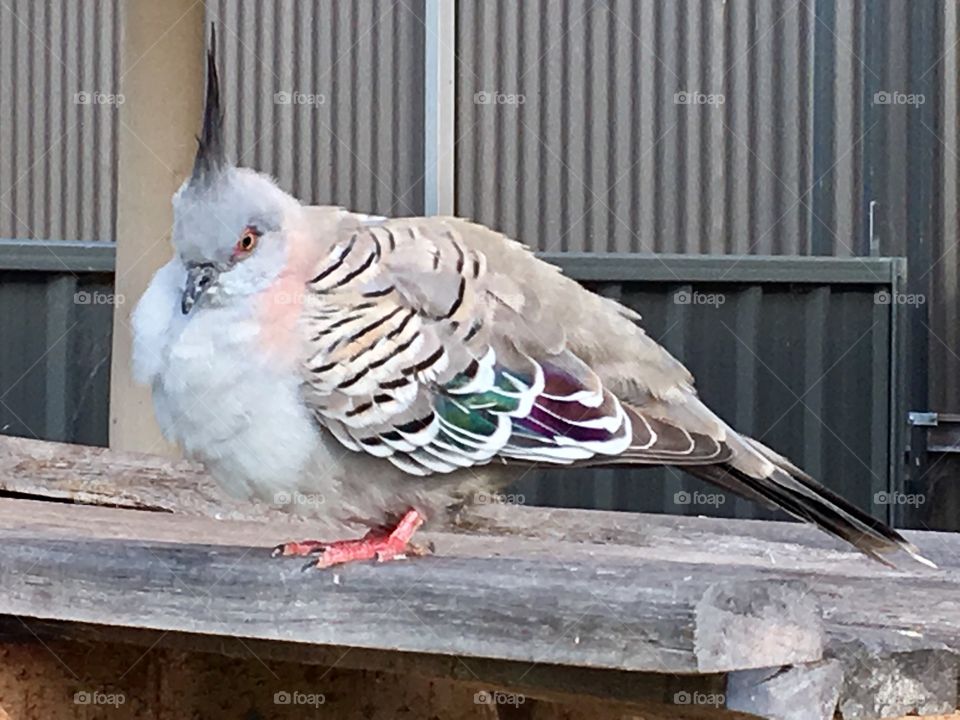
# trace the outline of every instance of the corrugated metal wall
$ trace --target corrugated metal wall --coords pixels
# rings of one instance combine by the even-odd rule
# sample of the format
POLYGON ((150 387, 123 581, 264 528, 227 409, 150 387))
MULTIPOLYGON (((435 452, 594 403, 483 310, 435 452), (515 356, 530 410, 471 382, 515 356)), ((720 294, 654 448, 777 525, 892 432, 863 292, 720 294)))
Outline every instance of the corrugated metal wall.
MULTIPOLYGON (((627 251, 704 253, 809 254, 811 241, 810 192, 813 181, 813 125, 812 84, 815 19, 811 4, 791 1, 609 0, 593 3, 565 0, 518 3, 508 0, 462 0, 458 3, 457 172, 457 212, 503 229, 544 250, 627 251), (499 94, 522 97, 522 104, 497 99, 499 94)), ((835 112, 841 131, 852 126, 855 107, 847 102, 835 112)), ((849 206, 848 182, 838 204, 849 206)), ((853 156, 840 169, 850 171, 853 156)))
POLYGON ((116 183, 117 107, 119 88, 120 0, 99 0, 87 3, 64 3, 59 0, 7 0, 0 4, 0 127, 0 237, 84 240, 110 240, 114 239, 116 183))
POLYGON ((960 34, 960 2, 950 0, 944 3, 943 45, 945 52, 939 68, 943 81, 942 88, 940 125, 930 131, 938 135, 942 164, 942 213, 943 231, 931 253, 935 263, 931 278, 933 290, 930 306, 930 323, 932 336, 930 344, 930 392, 933 410, 955 412, 960 408, 960 323, 957 318, 960 307, 960 254, 957 249, 960 238, 960 138, 960 51, 956 39, 960 34))
POLYGON ((112 275, 108 273, 37 272, 0 270, 0 433, 105 446, 107 438, 112 319, 112 275))
POLYGON ((404 2, 321 0, 312 3, 298 0, 211 0, 207 5, 207 18, 217 23, 220 34, 228 152, 240 163, 275 175, 283 188, 311 203, 341 204, 360 211, 397 215, 415 215, 423 213, 424 22, 423 0, 404 2))

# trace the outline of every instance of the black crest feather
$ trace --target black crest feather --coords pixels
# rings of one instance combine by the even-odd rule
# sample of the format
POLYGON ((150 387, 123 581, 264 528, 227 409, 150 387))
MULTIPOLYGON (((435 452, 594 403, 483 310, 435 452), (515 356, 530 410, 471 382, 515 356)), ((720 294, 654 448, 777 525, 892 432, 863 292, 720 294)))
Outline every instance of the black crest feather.
POLYGON ((216 35, 215 26, 211 23, 206 66, 206 84, 203 119, 193 171, 191 183, 195 182, 204 183, 220 172, 226 166, 226 161, 223 137, 223 117, 221 103, 219 78, 216 60, 216 35))

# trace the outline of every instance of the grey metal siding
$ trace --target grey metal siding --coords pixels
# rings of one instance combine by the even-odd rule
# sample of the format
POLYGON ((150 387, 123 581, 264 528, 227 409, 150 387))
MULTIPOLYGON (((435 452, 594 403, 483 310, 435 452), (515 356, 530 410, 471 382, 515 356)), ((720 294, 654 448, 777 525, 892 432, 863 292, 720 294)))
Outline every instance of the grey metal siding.
POLYGON ((944 2, 944 19, 942 41, 946 53, 936 70, 943 79, 939 124, 929 132, 935 137, 942 161, 942 230, 931 252, 935 265, 929 275, 932 291, 929 305, 931 336, 929 347, 930 357, 930 394, 932 411, 955 412, 960 408, 960 321, 960 255, 957 250, 960 237, 960 160, 960 51, 956 42, 960 27, 960 2, 944 2))
POLYGON ((297 0, 213 0, 207 3, 208 19, 217 23, 221 41, 227 147, 236 161, 274 175, 282 187, 308 202, 343 205, 359 211, 396 215, 423 214, 424 9, 422 0, 396 3, 367 0, 301 2, 297 0))
MULTIPOLYGON (((105 446, 107 441, 112 319, 112 273, 78 273, 66 271, 24 271, 0 269, 0 381, 0 433, 105 446)), ((0 268, 6 265, 0 257, 0 268)))
POLYGON ((0 5, 0 107, 0 237, 83 240, 110 240, 114 239, 116 185, 117 99, 110 97, 119 94, 120 0, 66 3, 55 0, 7 0, 0 5))
MULTIPOLYGON (((812 220, 809 209, 813 178, 813 37, 817 22, 811 4, 777 0, 719 2, 636 0, 546 0, 518 3, 511 0, 462 0, 458 3, 457 212, 498 228, 542 250, 627 251, 705 253, 810 254, 812 220), (509 102, 509 96, 520 96, 522 104, 509 102)), ((827 122, 839 120, 841 133, 853 128, 853 99, 848 93, 827 122)), ((846 135, 837 139, 838 172, 850 174, 846 135)), ((843 182, 840 210, 849 209, 849 183, 843 182)), ((834 254, 850 254, 850 249, 839 247, 834 254)))

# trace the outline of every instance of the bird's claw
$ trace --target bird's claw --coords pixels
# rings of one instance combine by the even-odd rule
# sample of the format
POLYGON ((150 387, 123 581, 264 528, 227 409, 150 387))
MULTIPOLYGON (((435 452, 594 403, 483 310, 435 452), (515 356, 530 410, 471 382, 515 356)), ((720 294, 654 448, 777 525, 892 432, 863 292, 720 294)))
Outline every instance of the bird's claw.
POLYGON ((283 543, 274 547, 271 551, 271 557, 274 558, 284 556, 304 557, 322 552, 330 544, 325 542, 313 540, 303 540, 305 541, 283 543))
POLYGON ((311 540, 284 543, 273 548, 271 557, 290 556, 305 557, 314 555, 318 556, 305 565, 302 569, 323 568, 363 560, 374 560, 378 562, 386 562, 411 556, 421 556, 433 552, 433 545, 421 546, 412 544, 410 540, 415 532, 425 521, 417 511, 409 510, 392 530, 372 530, 363 537, 358 539, 330 542, 311 540))

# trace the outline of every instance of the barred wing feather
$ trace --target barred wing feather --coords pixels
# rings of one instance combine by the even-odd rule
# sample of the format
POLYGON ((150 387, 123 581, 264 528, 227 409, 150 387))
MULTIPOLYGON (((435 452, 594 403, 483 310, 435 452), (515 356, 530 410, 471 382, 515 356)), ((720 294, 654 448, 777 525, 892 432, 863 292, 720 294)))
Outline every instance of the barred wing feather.
POLYGON ((491 271, 485 253, 465 241, 456 222, 439 219, 407 219, 354 228, 333 247, 310 280, 304 314, 306 336, 311 354, 304 370, 304 395, 318 421, 349 449, 385 458, 412 475, 445 473, 497 459, 513 462, 565 464, 668 463, 681 465, 724 461, 731 451, 719 438, 681 428, 621 401, 603 385, 597 374, 567 346, 562 330, 542 317, 537 296, 508 275, 491 271))

